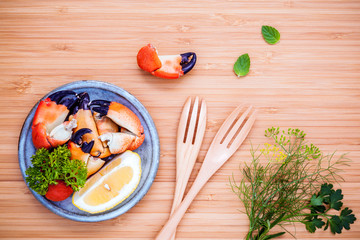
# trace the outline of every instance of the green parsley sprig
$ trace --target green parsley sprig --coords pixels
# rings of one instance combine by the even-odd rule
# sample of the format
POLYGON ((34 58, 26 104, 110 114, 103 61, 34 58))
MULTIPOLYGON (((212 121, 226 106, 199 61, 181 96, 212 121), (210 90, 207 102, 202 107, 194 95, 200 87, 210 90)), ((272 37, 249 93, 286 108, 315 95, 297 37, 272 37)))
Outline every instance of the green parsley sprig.
POLYGON ((45 195, 47 191, 50 184, 57 184, 56 180, 62 180, 67 186, 71 186, 74 191, 78 191, 85 184, 87 176, 87 169, 83 161, 77 160, 70 160, 71 154, 68 148, 64 145, 56 148, 50 153, 47 149, 43 148, 38 150, 31 158, 32 165, 26 170, 25 174, 27 175, 26 180, 29 185, 29 187, 41 195, 45 195))
POLYGON ((341 189, 334 190, 332 184, 326 184, 321 185, 321 190, 317 194, 313 194, 310 200, 310 206, 307 208, 310 209, 310 213, 303 214, 305 217, 302 222, 305 224, 307 230, 312 233, 316 231, 317 228, 321 229, 325 224, 324 230, 326 230, 330 225, 330 229, 333 234, 340 234, 343 228, 350 230, 350 224, 353 224, 355 222, 356 218, 354 214, 352 214, 352 210, 347 207, 340 212, 340 215, 332 214, 327 213, 332 210, 340 211, 343 205, 342 201, 343 197, 341 189))
POLYGON ((334 154, 325 155, 314 145, 305 143, 306 134, 298 129, 289 129, 280 133, 279 128, 272 127, 265 131, 265 136, 272 140, 274 144, 266 143, 263 149, 251 149, 252 161, 242 169, 243 178, 239 184, 233 178, 231 182, 232 189, 243 203, 250 223, 248 232, 246 236, 246 240, 262 240, 275 238, 288 232, 293 236, 285 227, 286 224, 298 222, 305 224, 307 230, 313 232, 318 228, 325 226, 325 231, 329 226, 332 233, 340 233, 343 228, 348 229, 356 219, 351 210, 347 208, 341 211, 340 216, 328 214, 329 209, 341 210, 342 204, 342 197, 341 190, 332 190, 333 185, 325 183, 336 182, 343 179, 338 174, 340 165, 347 165, 348 161, 344 155, 335 160, 334 154), (284 231, 276 233, 269 233, 276 226, 280 226, 284 231))

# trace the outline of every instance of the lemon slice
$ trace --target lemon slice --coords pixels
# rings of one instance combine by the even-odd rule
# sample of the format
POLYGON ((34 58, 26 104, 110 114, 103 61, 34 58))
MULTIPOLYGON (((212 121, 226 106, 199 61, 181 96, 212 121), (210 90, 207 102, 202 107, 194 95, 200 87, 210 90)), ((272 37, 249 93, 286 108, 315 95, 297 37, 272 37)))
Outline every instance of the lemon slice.
POLYGON ((128 150, 115 158, 106 166, 89 179, 81 189, 73 195, 72 201, 75 206, 84 211, 91 213, 96 213, 108 210, 116 206, 130 196, 136 189, 139 183, 141 175, 141 157, 136 153, 128 150))

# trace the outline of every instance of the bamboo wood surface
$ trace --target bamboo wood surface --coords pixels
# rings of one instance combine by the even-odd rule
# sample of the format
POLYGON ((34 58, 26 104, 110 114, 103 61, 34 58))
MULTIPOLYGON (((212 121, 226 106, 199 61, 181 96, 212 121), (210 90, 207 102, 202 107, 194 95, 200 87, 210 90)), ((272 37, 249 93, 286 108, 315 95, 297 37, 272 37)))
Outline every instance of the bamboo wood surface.
MULTIPOLYGON (((307 134, 307 139, 325 152, 347 153, 352 162, 350 167, 345 167, 342 175, 346 181, 340 184, 345 197, 344 202, 360 218, 360 4, 357 0, 333 1, 329 0, 235 1, 77 1, 49 1, 1 0, 0 5, 0 130, 2 134, 0 142, 0 239, 153 239, 168 219, 175 190, 176 164, 175 160, 177 127, 183 104, 188 96, 198 96, 206 100, 208 109, 205 137, 190 182, 194 179, 212 139, 225 118, 240 103, 251 104, 259 110, 257 120, 249 136, 231 159, 212 177, 193 202, 178 227, 176 239, 242 239, 246 233, 248 222, 246 215, 238 212, 244 208, 229 187, 229 177, 233 174, 238 181, 241 177, 239 165, 250 160, 251 143, 256 145, 267 142, 263 135, 265 129, 272 126, 302 128, 307 134), (118 85, 136 96, 149 111, 157 127, 161 145, 161 158, 157 176, 149 192, 137 205, 124 215, 108 221, 96 223, 81 223, 65 219, 50 212, 33 197, 22 179, 17 158, 17 142, 22 125, 29 111, 44 94, 63 84, 84 79, 105 81, 118 85), (198 61, 194 69, 181 79, 173 80, 158 79, 140 70, 136 63, 136 52, 148 42, 157 47, 160 54, 168 55, 192 51, 197 53, 198 61), (242 53, 248 53, 251 59, 251 68, 248 76, 238 79, 232 71, 233 64, 242 53), (265 43, 260 33, 262 24, 276 27, 281 34, 281 41, 275 45, 265 43)), ((328 231, 309 234, 301 224, 296 227, 297 239, 360 239, 360 219, 351 228, 335 238, 328 231)), ((289 234, 280 239, 293 239, 289 234)))

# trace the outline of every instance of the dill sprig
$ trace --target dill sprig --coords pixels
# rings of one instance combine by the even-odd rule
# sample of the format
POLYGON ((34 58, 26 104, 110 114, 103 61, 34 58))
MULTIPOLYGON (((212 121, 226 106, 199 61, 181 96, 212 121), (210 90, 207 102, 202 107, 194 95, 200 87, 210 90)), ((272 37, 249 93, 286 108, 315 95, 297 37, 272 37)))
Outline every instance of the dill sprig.
MULTIPOLYGON (((265 136, 273 141, 274 145, 266 143, 264 148, 251 148, 251 152, 252 160, 250 164, 246 164, 242 170, 243 178, 238 184, 233 178, 231 182, 232 189, 244 204, 245 210, 250 222, 246 239, 251 240, 262 240, 274 238, 282 235, 287 232, 294 236, 282 225, 292 223, 299 222, 303 223, 310 232, 314 232, 317 228, 321 228, 325 223, 321 220, 320 216, 330 220, 333 215, 327 215, 327 211, 331 208, 324 205, 329 204, 323 196, 320 202, 321 193, 315 194, 324 183, 328 183, 337 182, 344 179, 339 174, 339 166, 343 165, 347 165, 348 161, 344 154, 335 159, 335 154, 325 155, 317 147, 312 144, 305 144, 305 138, 306 134, 298 129, 289 128, 288 131, 281 131, 277 128, 272 127, 265 131, 265 136), (281 226, 285 231, 270 235, 269 231, 277 225, 281 226), (324 206, 318 211, 320 205, 324 206), (319 200, 315 201, 318 195, 319 200), (315 198, 312 202, 311 198, 315 198)), ((353 214, 349 220, 351 224, 356 219, 353 214)), ((331 225, 332 221, 328 221, 326 225, 331 225)), ((344 214, 350 212, 347 210, 344 214)))

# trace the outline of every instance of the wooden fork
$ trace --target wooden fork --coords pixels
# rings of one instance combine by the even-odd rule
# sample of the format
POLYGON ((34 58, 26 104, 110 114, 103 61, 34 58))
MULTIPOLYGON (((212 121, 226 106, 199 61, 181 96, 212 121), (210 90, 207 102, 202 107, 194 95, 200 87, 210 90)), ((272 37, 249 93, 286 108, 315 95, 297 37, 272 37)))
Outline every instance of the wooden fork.
POLYGON ((168 240, 171 236, 188 208, 195 197, 201 189, 214 173, 231 157, 240 146, 250 131, 255 121, 256 115, 256 111, 250 114, 252 107, 247 108, 239 118, 238 117, 243 107, 240 106, 236 108, 224 122, 218 131, 213 140, 205 157, 204 161, 196 179, 187 195, 171 217, 156 237, 157 240, 168 240))
MULTIPOLYGON (((189 97, 184 105, 182 113, 180 118, 177 136, 176 165, 176 186, 174 198, 171 213, 172 214, 182 201, 183 195, 200 149, 201 144, 204 136, 206 125, 206 104, 203 99, 199 109, 199 98, 197 97, 195 98, 192 110, 190 113, 191 107, 191 97, 189 97)), ((176 228, 175 228, 172 235, 171 239, 175 239, 176 228)))

